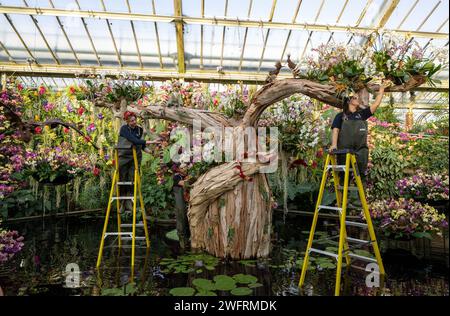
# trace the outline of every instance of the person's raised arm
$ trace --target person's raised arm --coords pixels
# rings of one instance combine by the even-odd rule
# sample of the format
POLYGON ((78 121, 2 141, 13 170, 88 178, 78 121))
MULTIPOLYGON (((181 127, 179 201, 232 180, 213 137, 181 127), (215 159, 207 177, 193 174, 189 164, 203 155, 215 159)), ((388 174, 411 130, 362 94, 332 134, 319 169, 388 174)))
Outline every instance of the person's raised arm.
POLYGON ((383 81, 378 92, 378 94, 375 100, 371 106, 370 104, 370 110, 373 115, 381 103, 384 93, 385 88, 389 86, 390 84, 386 82, 383 81))

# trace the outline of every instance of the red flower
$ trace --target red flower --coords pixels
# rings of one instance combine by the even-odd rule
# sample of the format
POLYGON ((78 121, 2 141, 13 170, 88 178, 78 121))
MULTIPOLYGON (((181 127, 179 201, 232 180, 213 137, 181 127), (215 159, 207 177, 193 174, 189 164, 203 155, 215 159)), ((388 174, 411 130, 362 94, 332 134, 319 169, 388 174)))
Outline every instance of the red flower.
POLYGON ((100 174, 100 169, 96 167, 94 167, 93 172, 93 173, 95 176, 99 176, 100 174))
POLYGON ((40 86, 39 90, 38 94, 39 92, 39 95, 42 95, 46 93, 46 88, 44 86, 40 86))
POLYGON ((20 91, 24 90, 23 89, 23 85, 22 84, 18 84, 17 89, 20 91))
POLYGON ((64 133, 67 133, 65 134, 69 133, 69 128, 65 127, 63 129, 64 133))
POLYGON ((322 158, 323 156, 323 149, 321 148, 317 151, 316 156, 318 158, 322 158))
POLYGON ((313 161, 311 165, 311 166, 313 169, 317 168, 318 165, 316 161, 313 161))
POLYGON ((42 130, 42 128, 38 126, 37 127, 36 126, 34 130, 36 134, 41 134, 42 130))
POLYGON ((76 91, 76 89, 75 88, 71 86, 69 89, 70 94, 74 94, 76 91))
POLYGON ((298 159, 294 161, 293 160, 292 165, 296 166, 297 165, 301 165, 305 167, 307 167, 308 166, 306 162, 302 159, 298 159))
POLYGON ((85 136, 84 138, 86 142, 90 142, 91 140, 92 139, 88 136, 85 136))
POLYGON ((80 107, 77 111, 78 115, 81 116, 84 112, 85 111, 83 107, 80 107))

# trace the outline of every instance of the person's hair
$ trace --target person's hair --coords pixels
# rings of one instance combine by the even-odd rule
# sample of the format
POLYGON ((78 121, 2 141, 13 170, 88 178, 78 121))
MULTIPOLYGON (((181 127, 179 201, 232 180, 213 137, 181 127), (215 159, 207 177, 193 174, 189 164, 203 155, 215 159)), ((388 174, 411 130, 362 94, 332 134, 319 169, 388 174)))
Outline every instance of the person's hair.
POLYGON ((127 120, 131 117, 133 117, 137 118, 136 114, 130 111, 126 111, 124 114, 124 120, 129 121, 127 120))
POLYGON ((349 97, 344 97, 343 100, 343 109, 342 107, 344 114, 350 114, 349 110, 349 106, 351 98, 349 97))

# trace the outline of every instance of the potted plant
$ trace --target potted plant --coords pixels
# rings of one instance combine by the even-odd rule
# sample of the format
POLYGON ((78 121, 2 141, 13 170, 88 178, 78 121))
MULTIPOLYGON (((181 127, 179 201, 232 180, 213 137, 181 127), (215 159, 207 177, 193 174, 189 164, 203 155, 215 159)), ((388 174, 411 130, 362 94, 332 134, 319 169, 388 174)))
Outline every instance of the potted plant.
POLYGON ((92 171, 93 167, 91 162, 86 154, 81 154, 73 153, 71 147, 68 143, 62 143, 61 145, 53 148, 39 147, 36 151, 27 150, 25 154, 26 159, 24 165, 24 175, 31 176, 39 182, 43 184, 51 184, 53 185, 64 184, 76 177, 88 171, 92 171))
POLYGON ((442 235, 442 229, 448 227, 448 223, 446 219, 445 215, 438 213, 436 209, 427 204, 423 204, 412 199, 398 198, 372 202, 369 206, 371 216, 378 230, 388 237, 398 239, 409 240, 413 238, 432 238, 433 234, 442 235))
POLYGON ((399 180, 396 185, 399 191, 399 196, 406 198, 411 198, 417 201, 424 202, 438 209, 448 211, 449 193, 449 175, 427 174, 419 170, 415 175, 399 180))

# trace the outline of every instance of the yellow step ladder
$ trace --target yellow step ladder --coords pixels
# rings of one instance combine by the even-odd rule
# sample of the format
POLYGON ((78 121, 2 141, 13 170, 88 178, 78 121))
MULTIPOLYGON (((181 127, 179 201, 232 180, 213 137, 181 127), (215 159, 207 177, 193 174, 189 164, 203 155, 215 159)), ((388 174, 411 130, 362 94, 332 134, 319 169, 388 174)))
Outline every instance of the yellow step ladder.
POLYGON ((135 256, 136 240, 145 240, 147 250, 150 246, 150 242, 146 216, 141 189, 141 181, 138 160, 135 146, 132 147, 134 164, 134 182, 120 182, 119 171, 119 161, 118 150, 129 150, 129 147, 120 147, 116 146, 114 150, 115 166, 109 198, 100 245, 96 267, 100 267, 104 246, 105 239, 109 236, 117 236, 118 240, 119 250, 122 246, 122 240, 132 240, 131 251, 131 270, 133 275, 135 260, 135 256), (120 214, 120 200, 131 200, 133 204, 132 224, 122 224, 120 214), (109 218, 111 213, 112 203, 116 200, 117 216, 117 232, 107 232, 109 218), (119 186, 124 186, 126 185, 134 185, 133 196, 120 196, 119 186), (140 204, 140 210, 142 214, 142 224, 136 224, 137 203, 138 197, 140 204), (144 227, 145 236, 142 237, 136 236, 136 227, 144 227), (132 228, 132 231, 121 231, 122 227, 132 228))
POLYGON ((342 264, 343 256, 345 256, 347 267, 351 262, 351 258, 378 264, 378 269, 380 276, 384 276, 385 272, 376 238, 365 195, 361 179, 357 167, 357 163, 355 153, 350 150, 337 150, 327 154, 318 196, 304 259, 299 284, 299 288, 303 287, 308 266, 310 253, 329 256, 334 258, 337 262, 335 296, 340 296, 342 264), (339 239, 338 254, 314 248, 312 248, 316 227, 320 210, 326 210, 337 211, 339 214, 339 239), (346 220, 347 203, 349 188, 350 172, 353 172, 354 178, 361 203, 364 216, 366 222, 354 222, 346 220), (331 169, 334 182, 334 187, 336 194, 337 207, 321 205, 324 191, 328 176, 331 169), (359 255, 350 251, 349 242, 355 243, 361 245, 372 245, 375 256, 375 259, 370 257, 359 255), (368 229, 370 240, 365 240, 348 237, 346 227, 351 226, 368 229), (345 155, 345 165, 337 165, 336 155, 345 155), (338 171, 344 171, 344 185, 340 187, 338 171))

